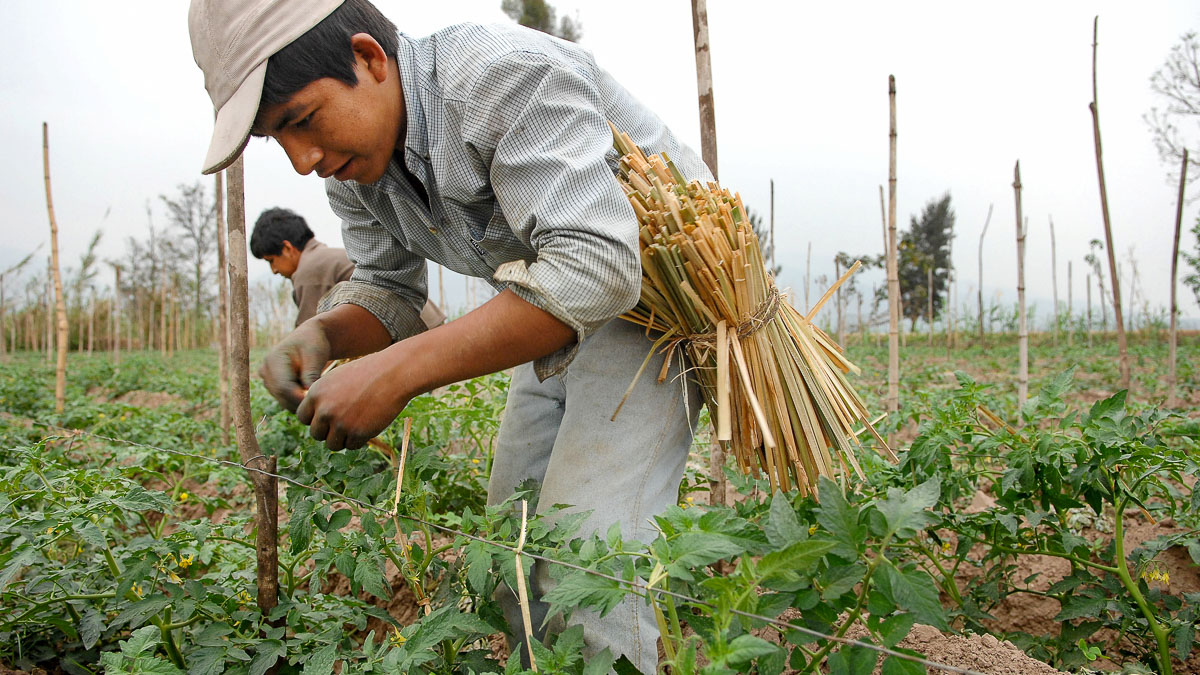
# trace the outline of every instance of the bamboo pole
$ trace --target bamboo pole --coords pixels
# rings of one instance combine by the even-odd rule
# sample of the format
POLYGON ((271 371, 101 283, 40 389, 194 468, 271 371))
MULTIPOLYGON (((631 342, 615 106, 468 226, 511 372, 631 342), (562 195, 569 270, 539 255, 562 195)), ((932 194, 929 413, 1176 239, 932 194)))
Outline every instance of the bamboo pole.
POLYGON ((225 214, 225 196, 223 172, 216 172, 214 176, 215 190, 215 214, 217 233, 217 267, 218 289, 217 326, 217 340, 219 383, 219 415, 222 442, 227 445, 230 441, 229 433, 230 423, 230 352, 229 284, 226 241, 228 237, 225 214))
POLYGON ((1068 264, 1067 281, 1068 285, 1067 324, 1067 346, 1072 348, 1074 331, 1073 325, 1073 274, 1072 261, 1068 260, 1068 264))
POLYGON ((1052 338, 1054 347, 1058 347, 1059 325, 1059 309, 1057 285, 1056 243, 1054 227, 1052 217, 1049 217, 1049 226, 1051 242, 1052 267, 1051 270, 1052 274, 1053 324, 1052 338))
POLYGON ((438 301, 438 305, 443 314, 448 316, 449 313, 445 304, 445 300, 444 281, 443 277, 444 269, 442 265, 438 263, 437 267, 438 271, 438 286, 439 290, 438 301))
POLYGON ((810 280, 811 264, 812 242, 808 242, 805 272, 805 302, 804 307, 806 312, 811 306, 809 303, 810 299, 810 280))
POLYGON ((114 365, 114 369, 119 369, 120 361, 120 344, 121 304, 120 300, 121 292, 121 265, 114 263, 110 263, 114 270, 115 279, 112 327, 112 331, 114 336, 112 346, 114 365))
POLYGON ((1018 389, 1017 402, 1018 408, 1024 405, 1028 396, 1028 336, 1025 299, 1025 283, 1024 274, 1025 246, 1027 227, 1022 221, 1021 184, 1018 161, 1015 166, 1013 186, 1014 190, 1016 210, 1018 294, 1018 352, 1018 389))
POLYGON ((719 179, 717 144, 709 33, 706 4, 707 0, 692 0, 691 4, 693 28, 701 138, 702 158, 715 179, 719 179))
POLYGON ((1177 384, 1177 317, 1178 313, 1177 296, 1177 268, 1182 217, 1188 165, 1188 151, 1185 147, 1183 153, 1176 217, 1171 265, 1170 306, 1169 345, 1166 406, 1172 408, 1178 405, 1176 394, 1177 384))
POLYGON ((87 339, 87 352, 90 357, 93 353, 94 341, 95 307, 95 293, 93 289, 90 300, 88 316, 87 339))
POLYGON ((893 75, 889 75, 889 98, 890 120, 889 142, 888 217, 887 268, 889 311, 889 351, 887 407, 888 412, 897 412, 899 407, 899 315, 900 289, 898 275, 896 217, 896 161, 897 151, 896 92, 895 79, 893 75))
POLYGON ((44 344, 46 352, 46 364, 53 363, 55 358, 54 337, 55 332, 54 316, 52 304, 55 297, 53 282, 54 277, 53 264, 53 257, 49 257, 47 263, 47 271, 45 299, 45 310, 46 326, 44 344))
MULTIPOLYGON (((844 296, 842 288, 839 285, 836 295, 836 304, 837 314, 836 318, 837 322, 838 343, 841 345, 846 345, 845 323, 844 296)), ((840 260, 835 256, 834 260, 835 264, 835 279, 840 278, 842 274, 840 264, 840 260)))
POLYGON ((979 337, 982 341, 985 335, 984 322, 983 297, 982 289, 983 283, 983 265, 982 261, 983 255, 983 245, 985 234, 989 226, 994 204, 989 204, 989 208, 983 229, 980 236, 978 264, 978 319, 979 323, 978 328, 979 337))
MULTIPOLYGON (((232 411, 241 461, 245 465, 274 473, 276 466, 275 456, 262 456, 255 436, 251 414, 249 384, 249 319, 244 198, 244 157, 240 157, 226 170, 228 185, 228 245, 230 292, 231 338, 232 411)), ((250 475, 256 498, 257 604, 262 614, 266 616, 277 604, 278 582, 277 520, 277 479, 251 470, 250 475)))
POLYGON ((1130 370, 1122 307, 1121 296, 1108 203, 1105 177, 1102 158, 1102 148, 1098 106, 1096 66, 1098 41, 1098 15, 1094 20, 1092 71, 1093 99, 1089 107, 1092 114, 1094 138, 1101 204, 1111 279, 1112 297, 1118 343, 1120 383, 1121 388, 1128 390, 1130 385, 1130 370))
POLYGON ((770 179, 770 235, 771 257, 771 270, 774 275, 776 267, 775 225, 775 192, 773 179, 770 179))
POLYGON ((1092 287, 1090 281, 1091 276, 1088 273, 1085 277, 1085 285, 1087 292, 1086 326, 1087 344, 1090 349, 1093 345, 1092 326, 1092 295, 1091 291, 1092 287))
POLYGON ((928 346, 932 347, 934 340, 934 326, 933 303, 934 288, 933 281, 933 269, 931 264, 927 268, 927 310, 928 332, 928 346))
POLYGON ((55 381, 55 413, 63 413, 65 406, 65 392, 68 327, 59 258, 58 231, 52 200, 48 140, 48 125, 43 121, 43 160, 45 192, 51 235, 51 269, 54 287, 55 309, 57 328, 57 355, 55 381))

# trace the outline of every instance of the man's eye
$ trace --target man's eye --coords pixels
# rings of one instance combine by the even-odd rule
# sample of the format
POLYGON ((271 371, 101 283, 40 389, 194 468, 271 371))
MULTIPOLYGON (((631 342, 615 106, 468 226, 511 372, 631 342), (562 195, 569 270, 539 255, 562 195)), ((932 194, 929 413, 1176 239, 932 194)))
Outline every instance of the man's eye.
POLYGON ((305 129, 309 127, 313 117, 313 113, 310 113, 300 120, 295 123, 294 127, 301 129, 305 129))

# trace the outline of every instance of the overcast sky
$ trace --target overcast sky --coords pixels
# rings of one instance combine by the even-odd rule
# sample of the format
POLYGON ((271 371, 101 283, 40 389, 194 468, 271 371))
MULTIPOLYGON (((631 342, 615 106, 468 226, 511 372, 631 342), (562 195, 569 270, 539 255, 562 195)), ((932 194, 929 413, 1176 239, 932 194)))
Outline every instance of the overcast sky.
MULTIPOLYGON (((835 252, 875 254, 883 249, 878 187, 888 179, 888 74, 897 76, 899 123, 898 216, 902 229, 927 201, 950 191, 957 216, 955 264, 959 270, 961 303, 975 296, 979 236, 990 203, 995 207, 985 243, 984 290, 988 298, 1015 301, 1015 215, 1012 185, 1013 163, 1021 160, 1024 213, 1030 218, 1026 285, 1043 318, 1050 309, 1051 261, 1048 220, 1057 228, 1059 296, 1065 303, 1067 260, 1074 261, 1075 305, 1082 308, 1087 241, 1103 237, 1090 118, 1092 17, 1100 15, 1099 94, 1106 174, 1117 250, 1125 268, 1124 293, 1128 304, 1131 249, 1145 296, 1154 307, 1166 307, 1175 196, 1141 116, 1155 103, 1147 82, 1184 32, 1200 29, 1200 3, 1177 2, 831 3, 708 0, 721 180, 766 216, 770 178, 775 180, 775 224, 782 285, 791 286, 802 305, 805 252, 812 242, 813 276, 830 275, 835 252)), ((104 255, 122 255, 127 237, 145 237, 148 202, 158 225, 166 224, 157 200, 183 183, 213 179, 198 174, 212 128, 212 108, 190 50, 184 0, 103 2, 12 0, 0 25, 0 93, 6 106, 0 121, 0 182, 5 210, 0 270, 48 240, 41 152, 41 121, 49 122, 53 193, 64 265, 75 265, 92 231, 105 229, 104 255)), ((699 148, 691 17, 687 0, 559 0, 557 9, 577 16, 597 61, 654 110, 690 145, 699 148)), ((246 154, 248 220, 269 206, 287 206, 305 216, 320 239, 337 246, 342 239, 318 178, 296 176, 279 146, 255 139, 246 154)), ((377 0, 402 31, 417 37, 458 21, 506 21, 497 0, 460 0, 438 3, 377 0)), ((447 277, 447 302, 461 303, 462 281, 447 277)), ((1186 289, 1181 291, 1181 311, 1199 317, 1200 310, 1186 289)), ((1185 230, 1197 217, 1199 201, 1185 210, 1185 230)), ((1195 248, 1195 240, 1185 232, 1184 247, 1195 248)), ((260 262, 250 278, 268 273, 260 262)))

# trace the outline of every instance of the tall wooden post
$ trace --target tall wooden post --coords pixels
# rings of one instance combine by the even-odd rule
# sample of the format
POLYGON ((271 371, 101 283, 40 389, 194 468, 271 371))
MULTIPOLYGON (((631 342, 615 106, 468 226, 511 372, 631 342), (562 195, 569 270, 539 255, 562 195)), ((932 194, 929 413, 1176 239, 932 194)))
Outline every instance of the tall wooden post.
POLYGON ((1021 186, 1018 160, 1014 169, 1014 187, 1016 209, 1018 296, 1018 318, 1019 322, 1018 343, 1019 358, 1018 369, 1018 392, 1017 401, 1018 407, 1023 406, 1028 396, 1028 335, 1026 315, 1024 272, 1025 244, 1027 228, 1022 219, 1021 186))
POLYGON ((927 268, 927 311, 928 333, 928 346, 932 347, 934 339, 934 323, 933 304, 934 288, 932 263, 927 268))
POLYGON ((223 172, 216 172, 214 176, 215 188, 215 211, 217 234, 217 253, 218 257, 217 272, 218 282, 217 339, 219 382, 219 414, 222 442, 227 445, 230 440, 229 434, 230 422, 230 364, 229 281, 226 243, 227 235, 225 212, 225 192, 223 184, 223 172))
POLYGON ((978 264, 978 333, 981 340, 984 338, 985 331, 984 326, 984 317, 982 285, 983 266, 982 262, 983 252, 983 243, 990 221, 993 209, 993 204, 989 204, 989 208, 983 229, 980 236, 978 264))
POLYGON ((1073 274, 1072 261, 1069 260, 1067 276, 1068 286, 1067 321, 1067 343, 1068 347, 1073 346, 1073 337, 1074 333, 1073 318, 1073 274))
MULTIPOLYGON (((261 454, 255 435, 251 413, 249 383, 249 322, 244 193, 244 157, 240 157, 226 170, 228 183, 228 239, 231 327, 232 410, 241 462, 247 466, 274 473, 276 466, 275 456, 266 457, 261 454)), ((278 580, 277 521, 277 479, 252 470, 250 474, 256 497, 257 604, 264 616, 277 605, 278 580)))
POLYGON ((1055 232, 1052 217, 1049 217, 1049 226, 1051 242, 1052 266, 1053 319, 1053 345, 1057 348, 1060 324, 1059 317, 1059 308, 1057 286, 1057 280, 1056 247, 1055 232))
POLYGON ((1188 150, 1184 148, 1183 153, 1177 207, 1171 263, 1169 344, 1167 384, 1168 391, 1166 402, 1167 407, 1176 407, 1177 403, 1176 395, 1177 383, 1176 367, 1177 355, 1177 265, 1179 254, 1179 247, 1188 160, 1188 150))
POLYGON ((51 269, 54 287, 55 309, 57 328, 57 356, 55 382, 55 413, 63 413, 65 406, 65 384, 68 332, 65 301, 60 270, 58 240, 58 230, 52 201, 48 142, 48 124, 43 122, 43 157, 44 181, 51 236, 51 269))
POLYGON ((121 266, 115 263, 109 263, 113 266, 115 277, 112 328, 113 339, 112 344, 114 367, 115 369, 119 368, 120 362, 120 344, 121 334, 120 330, 121 318, 121 266))
POLYGON ((896 190, 897 180, 896 171, 897 141, 896 94, 895 77, 889 74, 889 110, 890 108, 888 203, 888 246, 886 250, 889 311, 889 353, 887 407, 889 412, 898 412, 899 390, 899 344, 900 288, 898 276, 896 213, 896 190))
POLYGON ((1093 100, 1089 107, 1092 114, 1095 151, 1098 173, 1100 195, 1111 281, 1113 304, 1118 342, 1120 383, 1121 388, 1128 390, 1130 383, 1130 371, 1118 273, 1117 269, 1102 157, 1102 148, 1097 97, 1096 56, 1097 52, 1098 16, 1094 20, 1094 25, 1092 70, 1093 100))
POLYGON ((770 178, 770 235, 771 257, 771 271, 773 275, 776 268, 775 222, 775 198, 774 181, 770 178))
POLYGON ((701 138, 702 159, 711 171, 714 179, 718 179, 718 159, 710 47, 706 0, 692 0, 691 4, 693 25, 701 138))

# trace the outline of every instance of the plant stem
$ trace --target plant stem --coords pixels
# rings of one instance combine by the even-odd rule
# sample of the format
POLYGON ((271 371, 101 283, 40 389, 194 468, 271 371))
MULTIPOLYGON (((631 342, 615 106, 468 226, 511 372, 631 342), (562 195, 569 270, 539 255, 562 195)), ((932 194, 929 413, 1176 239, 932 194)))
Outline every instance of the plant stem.
POLYGON ((1122 519, 1125 501, 1121 500, 1117 505, 1115 511, 1114 536, 1114 554, 1117 564, 1115 573, 1137 604, 1155 637, 1158 645, 1158 653, 1156 657, 1159 662, 1160 672, 1164 675, 1171 675, 1172 671, 1171 657, 1167 633, 1159 623, 1153 611, 1130 574, 1125 556, 1123 539, 1124 531, 1122 519))

